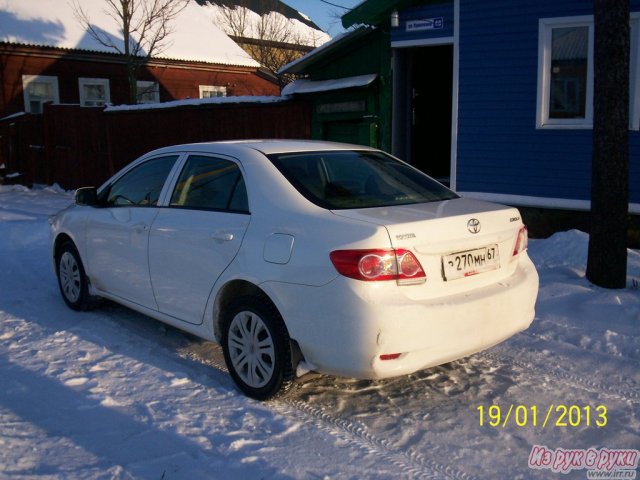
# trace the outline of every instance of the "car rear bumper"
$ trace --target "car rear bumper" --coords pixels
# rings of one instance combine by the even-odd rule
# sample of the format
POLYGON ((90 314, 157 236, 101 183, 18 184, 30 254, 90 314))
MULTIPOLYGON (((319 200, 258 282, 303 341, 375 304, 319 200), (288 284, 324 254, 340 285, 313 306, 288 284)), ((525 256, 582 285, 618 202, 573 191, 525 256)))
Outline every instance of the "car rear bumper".
POLYGON ((402 290, 408 288, 428 288, 428 284, 420 286, 400 287, 393 282, 362 282, 341 277, 322 287, 315 287, 269 282, 263 286, 275 301, 286 322, 291 338, 298 342, 307 363, 319 372, 357 378, 384 378, 402 375, 461 358, 494 345, 527 328, 534 318, 534 309, 538 288, 538 275, 528 256, 524 253, 514 274, 500 282, 464 293, 436 299, 417 301, 408 299, 402 290), (399 359, 381 360, 380 355, 399 354, 399 359))

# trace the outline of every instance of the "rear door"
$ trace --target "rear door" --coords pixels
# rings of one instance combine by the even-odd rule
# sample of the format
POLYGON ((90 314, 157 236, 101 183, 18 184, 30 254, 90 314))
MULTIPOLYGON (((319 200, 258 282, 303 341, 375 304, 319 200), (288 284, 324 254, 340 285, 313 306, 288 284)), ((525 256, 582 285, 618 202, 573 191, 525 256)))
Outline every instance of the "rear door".
POLYGON ((186 322, 197 324, 201 323, 208 298, 215 282, 237 254, 250 220, 246 187, 240 166, 232 159, 200 154, 191 154, 187 158, 171 194, 168 206, 159 211, 151 229, 149 244, 149 260, 151 280, 156 301, 160 311, 186 322))

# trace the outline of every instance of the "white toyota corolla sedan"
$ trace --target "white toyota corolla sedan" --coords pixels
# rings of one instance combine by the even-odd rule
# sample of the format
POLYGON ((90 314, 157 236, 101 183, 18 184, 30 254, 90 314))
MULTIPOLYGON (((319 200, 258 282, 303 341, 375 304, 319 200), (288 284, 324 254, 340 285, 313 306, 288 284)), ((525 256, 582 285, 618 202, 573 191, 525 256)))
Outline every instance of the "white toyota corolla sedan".
POLYGON ((527 253, 527 231, 516 208, 462 198, 411 166, 380 151, 366 147, 314 141, 247 141, 181 145, 155 150, 130 164, 99 188, 78 189, 74 204, 52 218, 52 254, 62 296, 69 307, 78 310, 87 309, 96 297, 104 297, 221 345, 230 374, 241 390, 253 398, 267 399, 282 391, 299 372, 311 370, 336 375, 372 379, 402 375, 457 359, 492 346, 531 325, 538 288, 538 275, 527 253))

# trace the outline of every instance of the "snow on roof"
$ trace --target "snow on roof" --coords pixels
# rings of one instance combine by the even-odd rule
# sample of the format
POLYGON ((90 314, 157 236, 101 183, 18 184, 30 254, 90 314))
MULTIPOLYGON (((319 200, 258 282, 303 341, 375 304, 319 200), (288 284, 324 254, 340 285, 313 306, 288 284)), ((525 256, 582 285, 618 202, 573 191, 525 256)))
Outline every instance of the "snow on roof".
POLYGON ((25 114, 25 112, 17 112, 4 117, 0 118, 0 121, 8 120, 14 118, 15 118, 26 115, 25 114))
MULTIPOLYGON (((115 53, 113 49, 106 47, 98 42, 86 32, 76 17, 71 0, 4 0, 0 14, 0 41, 25 44, 115 53)), ((214 11, 215 7, 211 5, 198 5, 195 1, 191 0, 188 5, 178 16, 171 25, 173 32, 168 38, 167 47, 161 52, 153 55, 157 58, 174 59, 241 66, 259 67, 257 62, 213 23, 214 11)), ((95 27, 122 43, 119 25, 105 11, 105 0, 82 0, 81 4, 95 27)))
POLYGON ((375 80, 378 74, 366 74, 364 75, 319 81, 315 81, 303 79, 294 81, 283 88, 282 93, 283 96, 287 95, 298 94, 322 92, 342 89, 367 86, 375 80))
POLYGON ((279 12, 273 11, 261 15, 246 7, 236 6, 232 11, 227 7, 216 5, 207 5, 211 7, 216 24, 228 34, 243 37, 310 46, 319 46, 332 39, 328 34, 312 27, 294 18, 289 18, 279 12))
POLYGON ((275 103, 289 100, 285 97, 277 96, 231 96, 227 97, 215 97, 198 99, 196 98, 179 100, 157 103, 130 105, 125 105, 109 106, 104 109, 108 112, 119 111, 145 110, 152 109, 163 109, 187 106, 201 105, 206 104, 220 104, 243 103, 275 103))

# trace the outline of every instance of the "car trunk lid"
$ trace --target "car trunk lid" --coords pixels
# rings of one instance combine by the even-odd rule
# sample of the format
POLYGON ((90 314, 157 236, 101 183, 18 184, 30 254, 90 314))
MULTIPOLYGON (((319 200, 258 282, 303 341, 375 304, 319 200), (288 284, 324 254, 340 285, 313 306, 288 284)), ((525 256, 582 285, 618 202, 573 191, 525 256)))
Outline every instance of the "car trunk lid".
POLYGON ((518 209, 497 204, 461 198, 446 201, 399 206, 349 210, 333 210, 334 214, 383 226, 387 229, 392 247, 408 249, 416 255, 427 275, 427 283, 431 288, 424 290, 424 295, 433 296, 457 293, 499 281, 511 275, 517 266, 517 258, 513 254, 515 243, 522 223, 518 209))

